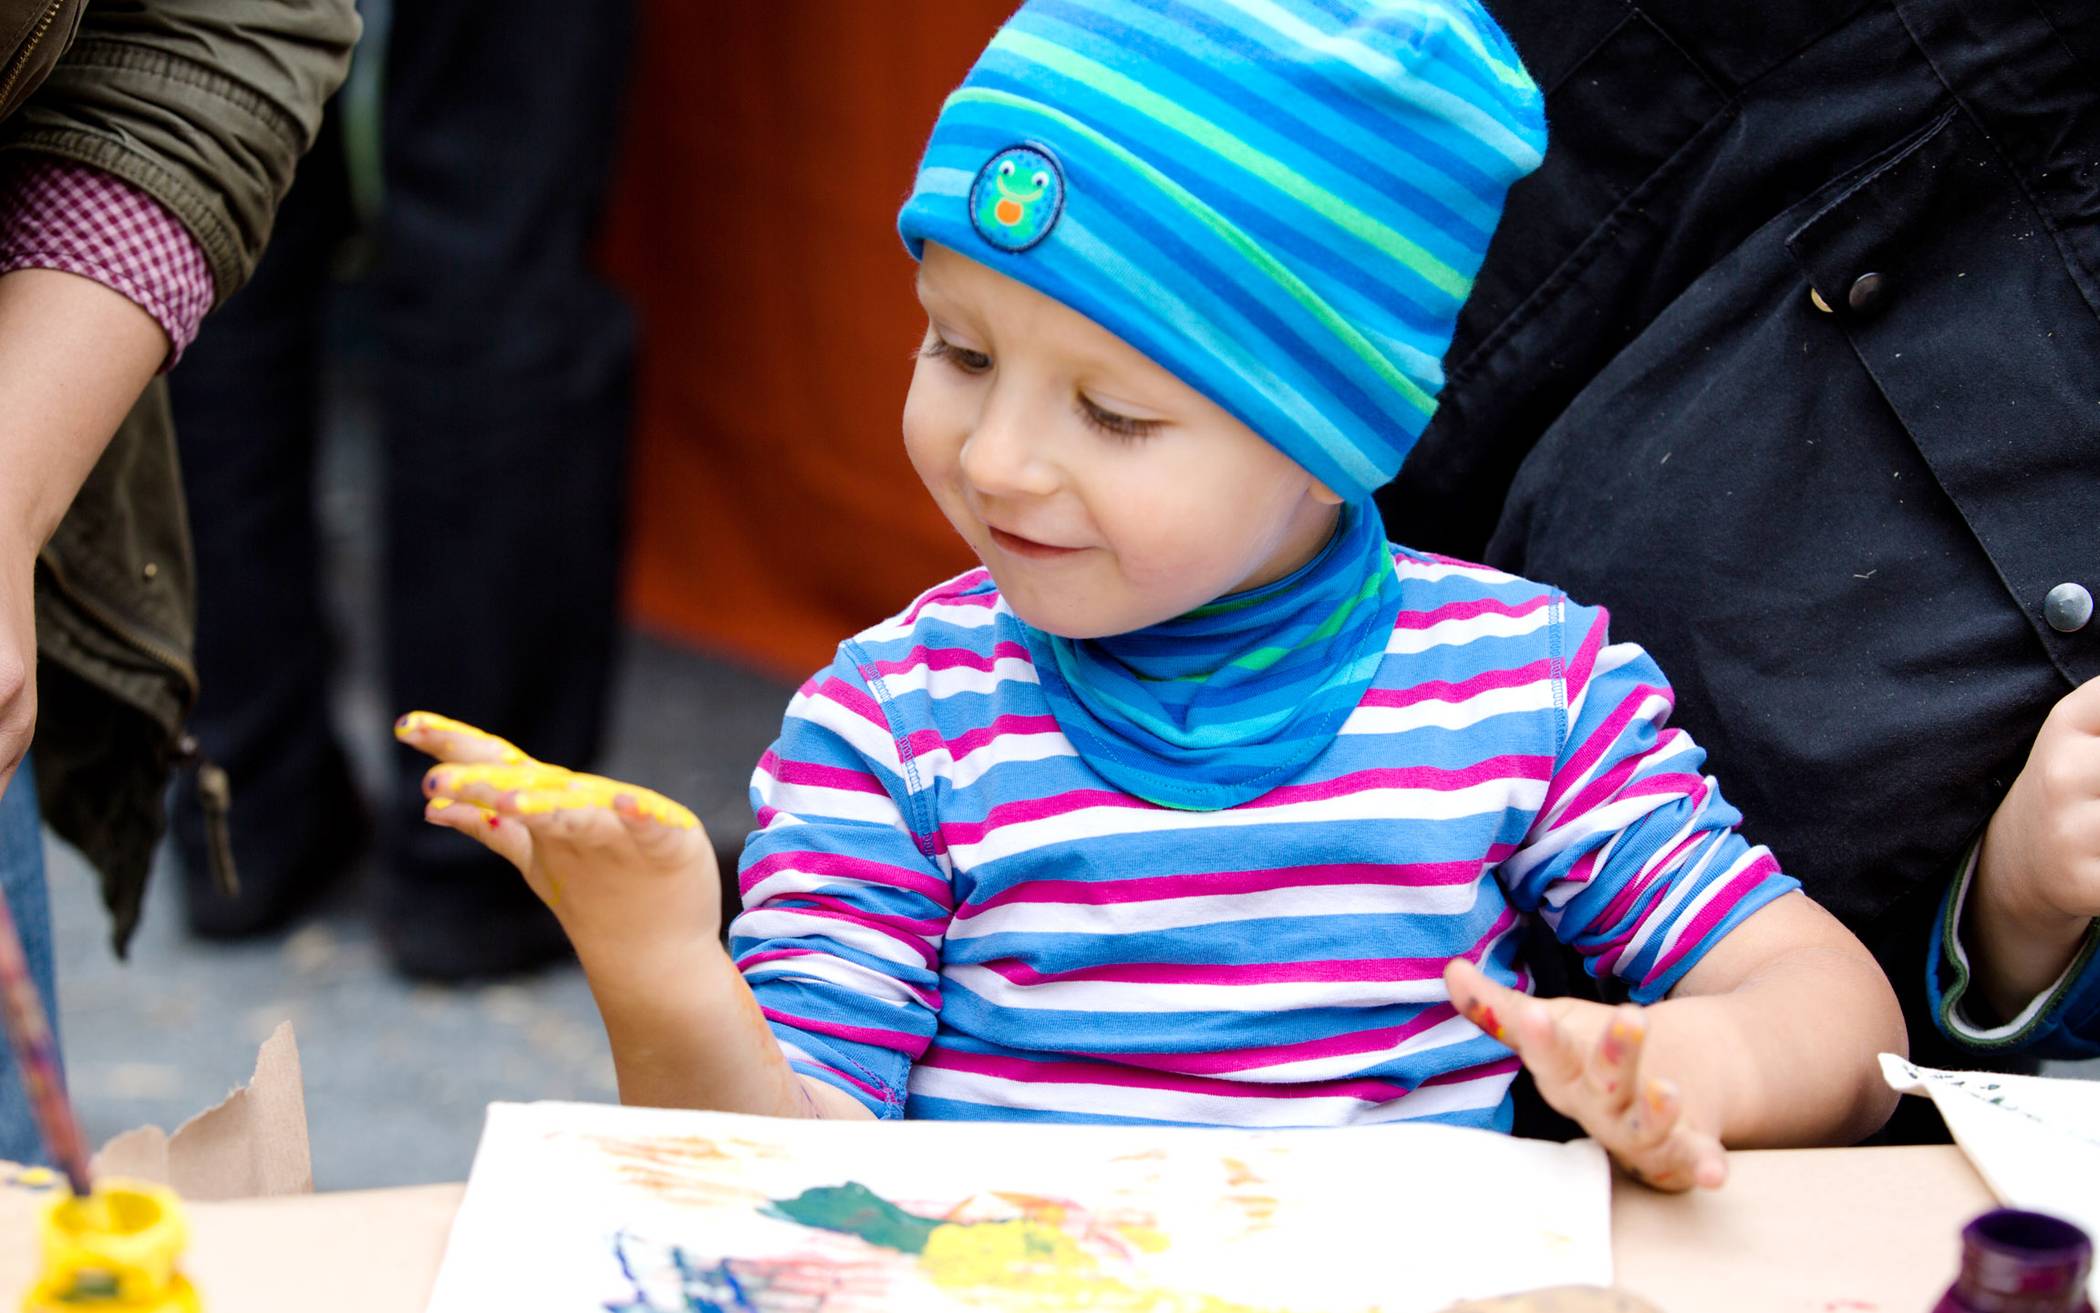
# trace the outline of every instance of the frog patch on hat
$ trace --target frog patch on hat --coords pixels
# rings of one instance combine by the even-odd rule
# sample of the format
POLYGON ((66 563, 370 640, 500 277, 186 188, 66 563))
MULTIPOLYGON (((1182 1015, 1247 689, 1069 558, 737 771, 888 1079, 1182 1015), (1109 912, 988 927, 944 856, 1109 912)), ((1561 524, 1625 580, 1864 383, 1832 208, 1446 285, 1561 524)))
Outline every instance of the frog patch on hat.
POLYGON ((977 232, 994 247, 1009 252, 1025 251, 1045 240, 1061 217, 1065 196, 1065 181, 1061 166, 1048 149, 1031 145, 1016 145, 997 152, 978 172, 969 196, 971 221, 977 232))

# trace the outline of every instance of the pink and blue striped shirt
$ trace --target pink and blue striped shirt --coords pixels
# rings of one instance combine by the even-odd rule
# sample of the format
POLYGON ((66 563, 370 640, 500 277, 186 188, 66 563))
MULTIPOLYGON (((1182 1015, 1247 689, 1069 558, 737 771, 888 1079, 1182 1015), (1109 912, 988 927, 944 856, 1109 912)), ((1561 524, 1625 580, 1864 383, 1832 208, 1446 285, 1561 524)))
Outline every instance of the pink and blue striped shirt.
POLYGON ((1331 745, 1293 778, 1248 803, 1210 813, 1164 809, 1110 787, 1076 755, 1045 702, 1019 625, 982 569, 933 588, 900 614, 842 644, 834 664, 800 689, 751 786, 759 827, 746 846, 730 947, 794 1068, 859 1097, 877 1116, 1291 1126, 1425 1119, 1507 1129, 1514 1056, 1454 1012, 1440 974, 1457 955, 1524 989, 1520 923, 1534 916, 1640 1002, 1659 1000, 1734 924, 1798 885, 1734 829, 1739 817, 1702 772, 1703 750, 1667 722, 1672 692, 1643 650, 1607 640, 1607 614, 1508 574, 1394 547, 1403 600, 1380 671, 1331 745))

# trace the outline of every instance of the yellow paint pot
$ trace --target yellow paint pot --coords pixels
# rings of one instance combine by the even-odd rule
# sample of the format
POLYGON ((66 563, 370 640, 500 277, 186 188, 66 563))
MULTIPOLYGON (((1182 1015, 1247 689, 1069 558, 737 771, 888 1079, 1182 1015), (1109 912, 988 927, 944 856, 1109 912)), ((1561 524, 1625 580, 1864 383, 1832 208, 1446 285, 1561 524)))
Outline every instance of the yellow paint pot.
POLYGON ((24 1313, 201 1313, 201 1302, 190 1283, 175 1267, 188 1238, 177 1195, 164 1187, 134 1182, 102 1181, 85 1200, 63 1192, 44 1207, 41 1224, 42 1272, 22 1304, 24 1313))

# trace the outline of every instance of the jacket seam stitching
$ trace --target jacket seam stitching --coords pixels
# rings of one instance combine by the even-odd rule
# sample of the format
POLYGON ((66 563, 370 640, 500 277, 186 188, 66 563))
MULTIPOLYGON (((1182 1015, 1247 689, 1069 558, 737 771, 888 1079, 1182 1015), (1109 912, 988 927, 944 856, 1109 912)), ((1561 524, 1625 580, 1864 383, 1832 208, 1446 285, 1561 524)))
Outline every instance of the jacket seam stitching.
POLYGON ((883 712, 886 726, 898 756, 899 768, 904 780, 910 811, 907 818, 915 845, 921 854, 929 859, 934 856, 933 828, 924 802, 922 780, 906 734, 899 728, 902 719, 895 711, 895 703, 881 674, 874 671, 874 663, 856 641, 848 639, 841 646, 851 659, 855 671, 867 686, 883 712))
POLYGON ((203 64, 168 51, 144 48, 132 43, 92 37, 71 47, 53 77, 61 77, 72 68, 93 68, 139 72, 207 92, 230 105, 250 113, 286 139, 297 142, 301 135, 294 115, 253 86, 203 64))

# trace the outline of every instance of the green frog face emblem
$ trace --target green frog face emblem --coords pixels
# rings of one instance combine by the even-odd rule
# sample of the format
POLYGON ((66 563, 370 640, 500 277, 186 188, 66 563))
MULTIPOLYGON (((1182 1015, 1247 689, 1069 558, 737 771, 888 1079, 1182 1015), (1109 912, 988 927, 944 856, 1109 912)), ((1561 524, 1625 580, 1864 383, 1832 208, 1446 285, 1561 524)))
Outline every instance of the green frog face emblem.
POLYGON ((1003 251, 1020 252, 1035 246, 1048 236, 1063 212, 1065 184, 1061 166, 1045 148, 1021 144, 999 151, 981 168, 971 188, 969 201, 972 224, 986 241, 1003 251))

